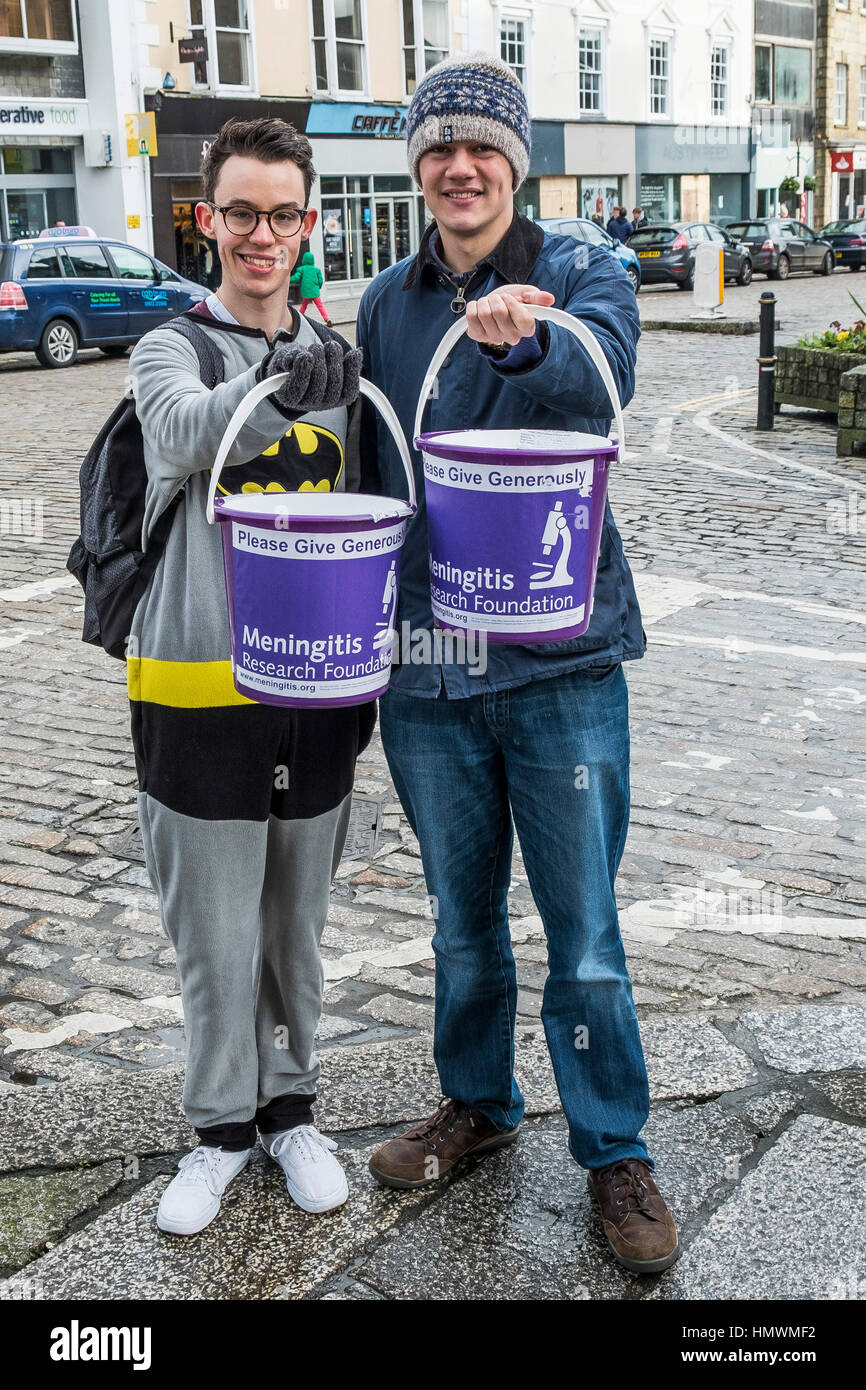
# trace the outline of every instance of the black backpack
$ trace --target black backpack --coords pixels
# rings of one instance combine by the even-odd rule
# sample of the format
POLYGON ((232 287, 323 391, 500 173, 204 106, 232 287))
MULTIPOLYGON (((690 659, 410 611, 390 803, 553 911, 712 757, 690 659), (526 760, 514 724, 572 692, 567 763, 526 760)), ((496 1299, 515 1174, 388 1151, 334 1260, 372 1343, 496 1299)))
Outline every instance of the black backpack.
MULTIPOLYGON (((133 399, 125 396, 102 427, 86 455, 79 474, 81 533, 72 547, 66 566, 83 587, 85 596, 82 640, 103 648, 110 655, 124 660, 134 612, 162 555, 183 489, 159 517, 148 539, 146 552, 141 547, 147 481, 142 434, 133 399)), ((202 382, 210 389, 223 381, 223 359, 208 333, 186 315, 160 326, 181 333, 196 349, 202 382)))

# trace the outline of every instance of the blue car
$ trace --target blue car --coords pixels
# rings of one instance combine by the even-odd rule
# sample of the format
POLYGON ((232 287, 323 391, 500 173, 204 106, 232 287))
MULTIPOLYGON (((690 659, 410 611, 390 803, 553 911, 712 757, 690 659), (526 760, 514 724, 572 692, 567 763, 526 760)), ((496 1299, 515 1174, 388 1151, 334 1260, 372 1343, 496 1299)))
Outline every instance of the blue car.
POLYGON ((98 237, 87 229, 53 229, 37 239, 0 244, 0 353, 33 349, 44 367, 59 368, 74 364, 80 347, 97 347, 108 356, 120 356, 147 331, 182 313, 210 292, 140 250, 121 242, 98 237))
POLYGON ((642 281, 641 267, 639 259, 635 252, 612 236, 602 227, 588 219, 574 218, 559 218, 557 219, 536 219, 538 225, 553 234, 569 235, 580 241, 607 249, 619 260, 628 274, 636 294, 640 289, 642 281))

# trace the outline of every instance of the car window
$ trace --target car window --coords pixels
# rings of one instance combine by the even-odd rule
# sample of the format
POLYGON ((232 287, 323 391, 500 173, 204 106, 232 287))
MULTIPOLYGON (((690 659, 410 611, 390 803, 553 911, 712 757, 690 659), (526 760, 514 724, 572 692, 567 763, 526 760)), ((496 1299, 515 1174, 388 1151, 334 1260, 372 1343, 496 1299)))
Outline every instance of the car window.
POLYGON ((791 224, 798 229, 798 234, 806 241, 810 242, 816 240, 815 233, 805 224, 798 222, 791 224))
POLYGON ((160 278, 163 282, 167 281, 180 283, 180 277, 176 272, 159 262, 156 262, 160 278))
POLYGON ((713 242, 723 243, 727 240, 721 229, 712 225, 707 225, 705 229, 708 239, 713 242))
POLYGON ((96 245, 76 245, 68 244, 60 249, 66 274, 78 278, 114 278, 102 248, 96 245))
POLYGON ((27 272, 27 279, 53 279, 62 277, 61 267, 54 247, 36 249, 32 254, 27 272))
POLYGON ((861 222, 856 222, 849 220, 837 220, 826 224, 821 230, 820 235, 842 234, 848 232, 853 232, 862 230, 865 224, 861 222))
POLYGON ((556 229, 558 234, 572 236, 579 240, 584 240, 583 230, 578 222, 574 220, 564 220, 559 222, 556 229))
POLYGON ((708 240, 707 231, 703 225, 699 224, 695 224, 689 228, 687 233, 689 240, 696 243, 708 240))
POLYGON ((637 230, 629 239, 629 247, 634 248, 641 248, 656 245, 668 245, 679 235, 675 229, 664 227, 657 227, 637 230))
POLYGON ((149 257, 143 253, 128 246, 120 245, 111 245, 109 249, 111 257, 117 269, 119 278, 139 280, 152 282, 157 278, 153 264, 149 257))
POLYGON ((598 224, 590 223, 581 224, 581 231, 585 240, 591 244, 610 247, 612 243, 612 239, 598 224))
POLYGON ((793 238, 799 238, 801 235, 800 229, 796 223, 789 221, 781 221, 779 224, 779 234, 793 238))

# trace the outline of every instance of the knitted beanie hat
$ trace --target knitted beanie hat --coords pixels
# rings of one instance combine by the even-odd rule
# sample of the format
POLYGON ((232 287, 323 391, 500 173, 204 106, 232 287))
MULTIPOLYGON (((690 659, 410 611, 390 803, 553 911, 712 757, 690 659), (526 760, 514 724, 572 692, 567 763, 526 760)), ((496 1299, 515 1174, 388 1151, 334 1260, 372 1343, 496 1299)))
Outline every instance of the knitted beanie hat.
POLYGON ((430 147, 461 141, 484 143, 501 152, 511 164, 515 191, 528 174, 531 139, 529 114, 525 94, 516 74, 501 60, 482 51, 449 57, 430 69, 419 84, 412 98, 407 119, 408 161, 413 180, 420 185, 418 168, 421 157, 430 147))

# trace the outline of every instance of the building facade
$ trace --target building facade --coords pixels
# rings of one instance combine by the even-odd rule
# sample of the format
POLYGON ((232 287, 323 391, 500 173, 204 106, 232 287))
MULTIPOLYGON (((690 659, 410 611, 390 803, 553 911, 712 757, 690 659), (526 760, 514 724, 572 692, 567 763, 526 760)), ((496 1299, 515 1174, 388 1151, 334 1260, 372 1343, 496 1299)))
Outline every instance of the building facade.
POLYGON ((815 146, 815 224, 822 225, 832 220, 866 215, 866 4, 861 0, 817 0, 816 45, 815 146))
POLYGON ((756 139, 756 213, 760 218, 786 211, 810 223, 815 215, 813 197, 806 184, 814 177, 815 84, 818 77, 815 48, 816 26, 816 0, 755 0, 754 64, 752 78, 753 117, 756 139), (798 185, 795 193, 792 180, 798 185))

